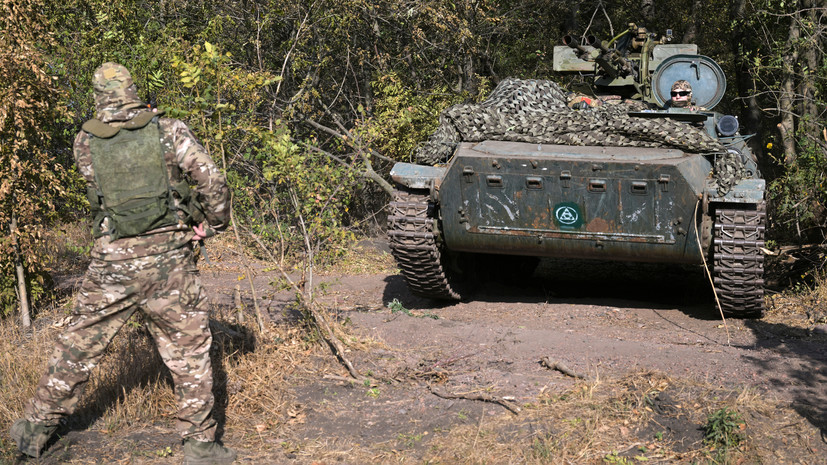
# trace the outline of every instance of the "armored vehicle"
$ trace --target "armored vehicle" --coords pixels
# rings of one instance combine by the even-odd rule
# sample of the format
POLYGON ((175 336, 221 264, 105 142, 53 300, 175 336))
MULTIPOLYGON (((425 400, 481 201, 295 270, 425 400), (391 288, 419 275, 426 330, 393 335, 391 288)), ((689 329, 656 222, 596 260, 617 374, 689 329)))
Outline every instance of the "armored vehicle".
POLYGON ((578 74, 589 94, 571 94, 550 80, 503 80, 483 103, 456 105, 442 112, 438 129, 414 155, 416 163, 397 163, 390 172, 397 189, 389 205, 388 234, 391 250, 412 292, 433 299, 465 299, 463 281, 468 276, 469 258, 483 253, 511 256, 651 262, 706 265, 718 300, 724 312, 737 317, 760 317, 763 312, 763 241, 765 225, 765 184, 735 117, 710 111, 723 99, 726 84, 723 72, 714 60, 698 54, 697 45, 671 43, 671 32, 661 37, 633 24, 612 41, 566 37, 554 50, 554 70, 578 74), (670 91, 676 80, 691 84, 693 101, 682 109, 672 105, 670 91))

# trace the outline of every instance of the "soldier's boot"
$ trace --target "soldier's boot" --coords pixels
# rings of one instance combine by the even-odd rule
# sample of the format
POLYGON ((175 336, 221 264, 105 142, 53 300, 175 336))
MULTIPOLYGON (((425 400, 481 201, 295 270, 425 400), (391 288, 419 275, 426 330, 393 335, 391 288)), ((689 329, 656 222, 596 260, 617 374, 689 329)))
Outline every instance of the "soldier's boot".
POLYGON ((48 426, 41 424, 28 421, 24 419, 20 419, 15 422, 10 429, 10 435, 17 445, 20 452, 28 456, 36 458, 40 456, 41 452, 57 428, 57 426, 48 426))
POLYGON ((184 452, 184 456, 183 465, 217 465, 230 464, 236 460, 236 452, 216 442, 204 442, 189 438, 185 440, 183 448, 184 452))

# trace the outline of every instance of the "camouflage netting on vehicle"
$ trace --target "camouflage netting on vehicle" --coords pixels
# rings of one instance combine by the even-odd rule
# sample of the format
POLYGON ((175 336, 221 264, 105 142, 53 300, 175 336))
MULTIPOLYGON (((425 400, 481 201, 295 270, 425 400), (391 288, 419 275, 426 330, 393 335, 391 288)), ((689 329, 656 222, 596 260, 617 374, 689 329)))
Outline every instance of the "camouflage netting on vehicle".
POLYGON ((416 163, 431 165, 447 162, 460 142, 478 142, 486 140, 496 140, 550 144, 586 146, 623 146, 679 149, 691 153, 716 154, 715 171, 719 194, 724 194, 740 179, 744 177, 744 164, 737 155, 728 153, 723 145, 700 129, 685 123, 665 118, 645 118, 628 116, 627 112, 647 109, 644 103, 635 101, 604 105, 586 110, 573 110, 567 106, 566 92, 552 81, 508 79, 502 81, 482 103, 455 105, 442 112, 439 126, 426 143, 414 153, 416 163))

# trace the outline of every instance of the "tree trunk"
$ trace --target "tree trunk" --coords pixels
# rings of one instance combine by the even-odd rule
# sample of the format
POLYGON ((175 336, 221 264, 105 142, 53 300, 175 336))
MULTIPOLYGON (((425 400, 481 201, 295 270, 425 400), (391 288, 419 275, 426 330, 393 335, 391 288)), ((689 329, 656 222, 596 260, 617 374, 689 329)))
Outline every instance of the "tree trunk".
POLYGON ((799 1, 793 0, 791 7, 795 12, 790 19, 789 34, 783 59, 782 80, 778 102, 778 107, 781 119, 777 126, 781 137, 785 163, 790 164, 794 162, 796 157, 795 146, 795 109, 794 105, 796 86, 795 80, 796 74, 796 67, 799 57, 799 50, 798 41, 800 37, 800 13, 798 9, 799 1))
MULTIPOLYGON (((461 71, 463 84, 461 90, 468 92, 471 95, 476 97, 479 85, 477 75, 477 67, 475 61, 475 55, 478 49, 477 44, 478 37, 472 37, 463 40, 463 47, 465 55, 464 60, 461 66, 461 71)), ((465 10, 465 20, 468 30, 473 32, 478 30, 477 17, 477 4, 474 2, 466 2, 464 6, 465 10)))
POLYGON ((581 2, 579 1, 574 1, 569 4, 569 9, 568 13, 565 17, 562 30, 579 37, 583 32, 580 27, 579 21, 579 17, 581 2))
POLYGON ((691 9, 691 21, 687 24, 687 28, 683 36, 682 43, 696 43, 698 34, 698 25, 703 16, 702 9, 703 4, 701 0, 694 0, 691 9))
POLYGON ((12 211, 11 216, 10 231, 14 247, 15 259, 15 268, 17 280, 17 293, 19 305, 21 326, 25 329, 31 328, 31 317, 24 271, 22 256, 18 240, 19 235, 16 214, 12 211))
POLYGON ((803 130, 806 134, 818 139, 818 113, 819 109, 816 98, 817 88, 817 75, 822 55, 820 45, 821 35, 817 29, 819 23, 817 2, 813 0, 802 0, 802 7, 805 11, 801 14, 806 18, 803 24, 810 24, 813 30, 804 30, 805 40, 801 46, 802 52, 801 63, 804 67, 800 72, 802 77, 799 87, 800 102, 797 110, 803 130))
POLYGON ((464 83, 464 90, 468 92, 471 96, 476 96, 478 92, 478 80, 476 74, 476 68, 474 64, 474 58, 470 52, 466 52, 468 53, 465 58, 465 62, 463 67, 464 83))
MULTIPOLYGON (((752 66, 746 57, 760 50, 760 46, 751 35, 746 32, 743 23, 747 17, 746 8, 746 0, 735 0, 730 11, 730 19, 735 25, 730 36, 733 55, 736 61, 735 65, 736 81, 738 93, 743 102, 740 113, 740 120, 743 127, 741 134, 756 134, 761 133, 764 120, 759 102, 757 97, 758 93, 756 89, 752 66)), ((753 154, 763 153, 763 142, 760 137, 751 137, 748 142, 753 154)), ((756 162, 761 166, 764 160, 756 158, 756 162)))
POLYGON ((650 27, 652 22, 654 18, 654 0, 641 0, 640 7, 641 5, 641 12, 644 23, 645 26, 650 27))

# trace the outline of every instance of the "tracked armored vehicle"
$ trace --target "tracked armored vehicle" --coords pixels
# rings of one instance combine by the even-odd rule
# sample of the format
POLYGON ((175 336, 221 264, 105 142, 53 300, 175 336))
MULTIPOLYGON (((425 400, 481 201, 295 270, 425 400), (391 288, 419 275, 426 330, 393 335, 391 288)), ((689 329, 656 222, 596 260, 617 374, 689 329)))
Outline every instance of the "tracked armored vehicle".
POLYGON ((426 298, 453 300, 465 299, 463 280, 468 278, 469 257, 486 253, 506 256, 704 264, 710 269, 720 306, 729 316, 760 317, 763 312, 763 241, 765 225, 765 185, 735 117, 710 111, 723 99, 726 84, 722 70, 712 59, 698 54, 695 44, 671 44, 671 32, 659 37, 632 24, 627 31, 611 41, 598 43, 593 38, 567 39, 554 50, 554 70, 582 75, 589 90, 580 109, 571 109, 572 96, 552 81, 504 80, 482 104, 457 105, 443 112, 438 129, 414 155, 416 163, 397 163, 390 174, 398 187, 390 203, 388 234, 391 250, 412 292, 426 298), (691 84, 694 101, 686 108, 670 107, 670 87, 681 79, 691 84))

